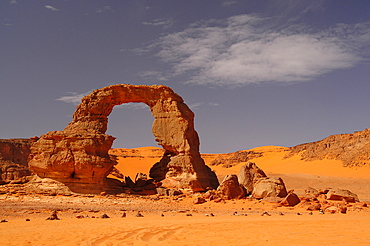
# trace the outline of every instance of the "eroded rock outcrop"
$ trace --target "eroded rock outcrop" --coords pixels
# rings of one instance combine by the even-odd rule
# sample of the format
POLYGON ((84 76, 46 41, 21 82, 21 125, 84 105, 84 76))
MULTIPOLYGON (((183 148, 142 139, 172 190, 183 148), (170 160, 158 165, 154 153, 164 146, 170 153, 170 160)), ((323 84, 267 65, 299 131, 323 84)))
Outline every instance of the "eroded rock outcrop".
POLYGON ((31 139, 0 139, 0 184, 5 184, 11 182, 25 182, 27 176, 31 175, 28 165, 27 161, 30 153, 31 139))
POLYGON ((290 153, 285 157, 288 158, 295 154, 301 155, 302 159, 308 161, 327 159, 333 159, 342 161, 344 166, 352 167, 355 166, 361 167, 370 165, 370 129, 365 129, 364 131, 360 131, 350 134, 343 134, 333 135, 326 138, 322 140, 310 143, 303 144, 290 148, 290 153))
POLYGON ((187 188, 195 190, 203 190, 208 187, 217 188, 218 182, 216 175, 205 164, 199 153, 199 139, 194 127, 194 114, 186 105, 181 97, 168 87, 155 85, 151 86, 119 84, 106 87, 99 89, 84 97, 74 113, 72 122, 62 131, 53 131, 41 136, 39 140, 32 144, 29 165, 34 172, 41 177, 51 178, 72 185, 99 185, 104 186, 107 182, 106 176, 110 173, 115 163, 110 157, 108 152, 115 138, 106 134, 109 115, 112 111, 114 106, 126 103, 145 103, 150 107, 154 120, 152 127, 152 131, 156 141, 165 149, 165 153, 160 162, 154 165, 150 172, 150 176, 156 180, 165 183, 172 184, 173 188, 187 188))

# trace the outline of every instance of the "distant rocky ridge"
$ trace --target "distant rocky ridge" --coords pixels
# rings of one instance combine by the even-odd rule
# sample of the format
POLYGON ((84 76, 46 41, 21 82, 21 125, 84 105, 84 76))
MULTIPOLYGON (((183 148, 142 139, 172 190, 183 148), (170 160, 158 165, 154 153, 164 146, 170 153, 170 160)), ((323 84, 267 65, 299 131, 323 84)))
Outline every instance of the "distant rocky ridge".
POLYGON ((228 168, 237 165, 242 162, 248 162, 249 160, 263 156, 262 152, 243 150, 245 151, 239 151, 231 153, 225 154, 220 154, 209 164, 212 166, 216 166, 221 165, 226 168, 228 168))
POLYGON ((365 130, 356 132, 351 134, 345 134, 333 135, 326 138, 322 140, 310 143, 301 144, 290 148, 290 153, 285 156, 288 158, 298 153, 302 158, 302 160, 309 161, 327 159, 341 160, 343 162, 343 166, 348 167, 355 167, 370 166, 370 129, 365 129, 365 130))

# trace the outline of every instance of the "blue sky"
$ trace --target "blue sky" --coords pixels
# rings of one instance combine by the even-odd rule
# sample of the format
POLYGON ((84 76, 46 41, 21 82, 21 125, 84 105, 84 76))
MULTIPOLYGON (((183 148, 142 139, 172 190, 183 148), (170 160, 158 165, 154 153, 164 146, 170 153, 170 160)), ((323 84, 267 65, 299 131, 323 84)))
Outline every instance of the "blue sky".
MULTIPOLYGON (((180 95, 196 114, 195 127, 201 139, 201 152, 206 153, 223 153, 267 145, 290 146, 319 140, 333 134, 346 133, 363 130, 369 127, 370 89, 370 1, 328 0, 317 1, 291 0, 219 0, 166 0, 159 1, 91 0, 87 1, 71 0, 2 0, 0 4, 0 138, 25 138, 41 135, 49 131, 62 130, 69 123, 80 98, 95 89, 114 84, 163 84, 172 88, 180 95)), ((153 119, 147 106, 143 104, 127 104, 115 108, 109 118, 108 134, 117 137, 113 147, 157 146, 150 129, 153 119)))

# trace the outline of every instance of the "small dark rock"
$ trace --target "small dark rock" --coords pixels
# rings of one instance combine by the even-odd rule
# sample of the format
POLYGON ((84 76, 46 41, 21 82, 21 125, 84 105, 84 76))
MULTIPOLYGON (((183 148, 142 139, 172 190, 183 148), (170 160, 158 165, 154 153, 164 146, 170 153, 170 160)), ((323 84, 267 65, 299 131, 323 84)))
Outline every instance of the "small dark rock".
POLYGON ((111 218, 106 214, 104 214, 100 217, 103 218, 111 218))

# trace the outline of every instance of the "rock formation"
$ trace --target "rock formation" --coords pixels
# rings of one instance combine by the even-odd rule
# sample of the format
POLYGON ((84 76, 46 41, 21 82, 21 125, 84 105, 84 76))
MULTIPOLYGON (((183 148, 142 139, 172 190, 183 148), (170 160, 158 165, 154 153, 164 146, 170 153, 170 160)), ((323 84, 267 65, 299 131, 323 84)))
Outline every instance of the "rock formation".
POLYGON ((244 165, 241 168, 238 175, 238 180, 241 186, 243 186, 247 194, 247 195, 251 194, 254 188, 254 184, 258 181, 259 178, 267 177, 263 170, 257 167, 255 163, 251 162, 249 162, 244 165))
POLYGON ((84 97, 74 113, 72 122, 62 131, 49 132, 41 136, 39 140, 32 144, 29 166, 38 176, 51 178, 70 185, 104 186, 107 182, 106 178, 116 162, 109 157, 108 152, 115 138, 106 134, 109 115, 112 111, 114 106, 126 103, 144 103, 149 106, 154 118, 152 129, 155 139, 165 150, 163 158, 150 169, 150 177, 178 188, 187 188, 197 191, 203 190, 209 187, 215 188, 219 185, 216 175, 205 164, 199 153, 199 139, 194 127, 194 114, 186 105, 181 97, 168 87, 155 85, 151 86, 119 84, 106 87, 96 90, 84 97))
POLYGON ((302 157, 303 160, 311 161, 314 160, 321 160, 325 158, 330 159, 341 160, 344 166, 350 166, 348 167, 357 166, 370 166, 370 129, 366 129, 363 131, 356 132, 352 134, 345 134, 333 135, 326 138, 322 140, 310 143, 303 144, 293 147, 289 150, 292 152, 285 157, 289 157, 295 154, 299 153, 302 157))
POLYGON ((0 142, 0 184, 3 184, 11 182, 22 182, 26 181, 24 177, 31 175, 28 165, 27 161, 30 153, 31 139, 1 139, 0 142))

